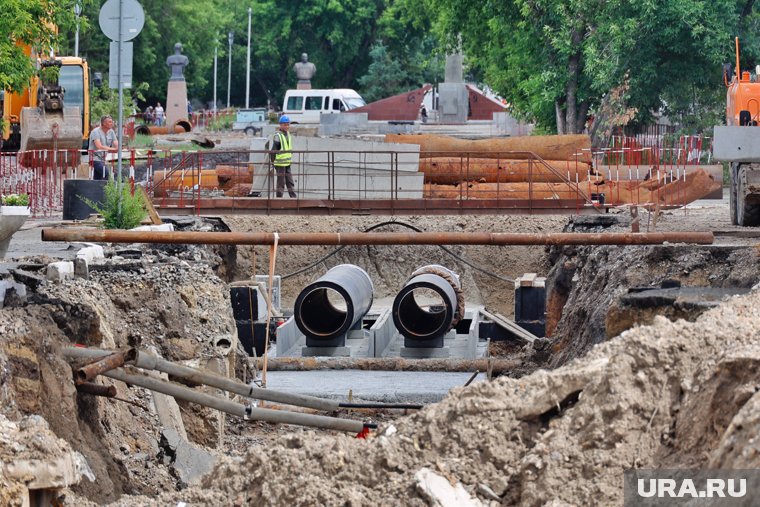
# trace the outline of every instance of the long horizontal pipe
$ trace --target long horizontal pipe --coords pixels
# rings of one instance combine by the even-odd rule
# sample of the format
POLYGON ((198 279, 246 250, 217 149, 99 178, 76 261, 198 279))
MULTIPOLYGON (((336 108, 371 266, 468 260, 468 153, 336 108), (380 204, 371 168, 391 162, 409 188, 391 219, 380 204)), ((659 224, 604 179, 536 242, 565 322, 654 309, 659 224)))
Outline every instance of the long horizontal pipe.
MULTIPOLYGON (((464 360, 450 359, 421 359, 387 358, 268 358, 268 370, 273 371, 308 371, 329 369, 334 370, 398 371, 439 372, 462 372, 487 371, 489 363, 487 359, 464 360)), ((520 361, 505 359, 491 359, 490 362, 493 373, 504 373, 513 371, 521 365, 520 361)), ((264 360, 259 357, 257 365, 261 369, 264 360)))
MULTIPOLYGON (((220 389, 249 398, 269 401, 326 411, 332 411, 339 408, 339 401, 254 387, 231 379, 168 361, 142 351, 136 351, 135 366, 145 369, 161 371, 175 377, 187 380, 197 384, 202 384, 220 389)), ((72 347, 68 347, 63 350, 65 357, 78 359, 85 358, 97 358, 107 356, 113 352, 107 350, 72 347)))
POLYGON ((140 374, 131 374, 119 368, 103 373, 107 377, 171 396, 175 398, 194 403, 224 412, 245 419, 312 427, 355 433, 361 432, 365 426, 361 421, 335 418, 323 416, 276 410, 247 407, 241 404, 230 401, 226 399, 195 391, 189 388, 140 374))
MULTIPOLYGON (((278 233, 278 244, 283 245, 649 245, 667 243, 679 243, 712 244, 714 239, 712 232, 590 233, 541 233, 537 234, 521 233, 446 232, 397 233, 393 232, 373 232, 365 233, 278 233)), ((99 229, 64 229, 42 228, 42 241, 49 241, 128 243, 196 244, 253 245, 274 245, 276 233, 207 232, 176 231, 172 232, 107 230, 99 229)))

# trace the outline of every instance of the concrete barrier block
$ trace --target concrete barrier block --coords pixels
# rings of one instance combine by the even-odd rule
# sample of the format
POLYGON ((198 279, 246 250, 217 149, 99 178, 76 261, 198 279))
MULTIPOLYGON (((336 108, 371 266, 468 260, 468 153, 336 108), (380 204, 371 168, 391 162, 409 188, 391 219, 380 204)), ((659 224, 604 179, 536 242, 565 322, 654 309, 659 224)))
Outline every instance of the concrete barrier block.
POLYGON ((166 224, 154 225, 149 225, 139 226, 134 228, 130 230, 137 231, 142 231, 165 232, 170 232, 174 231, 174 225, 170 223, 164 223, 166 224))
POLYGON ((74 263, 71 261, 61 261, 53 263, 47 265, 46 276, 48 280, 55 282, 61 282, 68 278, 72 278, 74 275, 74 263))
POLYGON ((104 252, 102 246, 98 245, 91 245, 86 247, 79 250, 76 255, 77 259, 81 258, 85 260, 87 263, 91 263, 95 260, 105 259, 104 252))
POLYGON ((89 265, 87 260, 83 257, 77 257, 74 261, 74 273, 75 277, 87 279, 89 278, 89 265))

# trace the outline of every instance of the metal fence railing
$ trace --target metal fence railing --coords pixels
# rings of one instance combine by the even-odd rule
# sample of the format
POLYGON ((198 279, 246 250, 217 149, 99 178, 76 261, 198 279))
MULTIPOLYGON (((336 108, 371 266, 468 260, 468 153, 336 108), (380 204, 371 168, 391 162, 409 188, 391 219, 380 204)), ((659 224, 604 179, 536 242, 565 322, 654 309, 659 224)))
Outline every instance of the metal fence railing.
MULTIPOLYGON (((518 212, 527 213, 574 213, 618 205, 673 207, 687 204, 719 184, 698 165, 602 164, 610 161, 610 153, 599 152, 580 155, 574 161, 546 161, 529 152, 507 152, 486 156, 482 153, 426 153, 422 158, 414 151, 294 151, 290 170, 295 198, 289 197, 287 178, 272 165, 270 151, 187 151, 131 149, 123 152, 123 176, 144 187, 157 208, 196 214, 257 213, 429 213, 441 214, 518 212)), ((61 212, 63 182, 66 178, 92 178, 92 156, 85 151, 41 151, 5 154, 0 157, 0 193, 29 193, 33 215, 46 216, 61 212)), ((108 164, 112 175, 116 174, 116 159, 108 164)), ((684 150, 696 145, 684 144, 684 150)))

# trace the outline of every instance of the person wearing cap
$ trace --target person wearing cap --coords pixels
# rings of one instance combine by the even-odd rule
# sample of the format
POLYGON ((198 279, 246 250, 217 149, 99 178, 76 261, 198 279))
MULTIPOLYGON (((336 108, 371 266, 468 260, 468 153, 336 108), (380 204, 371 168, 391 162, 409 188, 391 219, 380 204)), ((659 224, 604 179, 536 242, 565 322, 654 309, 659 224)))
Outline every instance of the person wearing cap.
POLYGON ((297 198, 293 177, 291 172, 292 150, 291 137, 289 133, 289 129, 290 121, 288 116, 282 115, 279 120, 279 127, 273 138, 271 150, 270 159, 275 167, 277 175, 276 197, 283 197, 285 186, 287 185, 289 196, 293 198, 297 198))
POLYGON ((118 152, 119 146, 116 133, 113 128, 114 124, 113 118, 109 115, 105 115, 101 117, 99 126, 93 129, 89 137, 89 149, 93 157, 93 180, 108 180, 106 166, 106 152, 118 152))

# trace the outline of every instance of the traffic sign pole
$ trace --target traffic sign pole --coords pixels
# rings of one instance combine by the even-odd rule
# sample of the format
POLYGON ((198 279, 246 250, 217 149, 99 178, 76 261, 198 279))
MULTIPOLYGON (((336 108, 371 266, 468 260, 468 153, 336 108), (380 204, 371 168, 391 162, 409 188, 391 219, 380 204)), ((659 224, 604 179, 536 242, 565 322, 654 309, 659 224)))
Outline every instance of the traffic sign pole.
MULTIPOLYGON (((104 34, 113 41, 117 42, 116 63, 110 58, 109 67, 116 65, 117 70, 116 74, 118 83, 118 130, 117 137, 118 141, 117 168, 118 179, 117 186, 119 193, 119 213, 122 209, 121 193, 123 188, 123 159, 122 155, 124 116, 123 105, 125 70, 130 69, 130 83, 127 85, 131 87, 131 71, 132 65, 130 53, 128 62, 124 60, 123 49, 126 42, 135 38, 141 31, 144 25, 144 12, 138 0, 107 0, 100 10, 99 15, 99 24, 104 34), (125 17, 125 12, 129 13, 125 17)), ((109 86, 113 88, 113 83, 109 82, 109 86)))
POLYGON ((123 22, 123 0, 119 0, 119 29, 117 67, 118 69, 118 114, 119 118, 118 125, 118 161, 117 165, 118 169, 117 173, 118 177, 117 187, 119 192, 119 213, 121 216, 122 206, 122 187, 123 183, 122 166, 123 119, 123 90, 122 67, 123 22))

